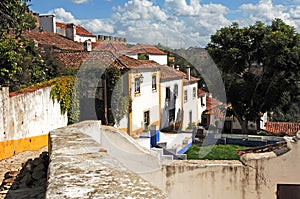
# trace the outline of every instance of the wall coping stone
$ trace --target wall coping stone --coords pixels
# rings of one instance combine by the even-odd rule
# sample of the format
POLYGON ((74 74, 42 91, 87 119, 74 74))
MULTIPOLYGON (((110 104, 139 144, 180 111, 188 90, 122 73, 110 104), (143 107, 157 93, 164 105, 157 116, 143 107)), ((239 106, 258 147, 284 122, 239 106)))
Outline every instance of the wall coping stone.
POLYGON ((89 132, 94 128, 99 127, 98 121, 87 121, 54 130, 49 133, 49 155, 48 184, 46 195, 47 199, 58 198, 132 198, 154 198, 158 199, 167 197, 165 193, 125 167, 120 161, 110 155, 108 151, 92 137, 81 132, 83 130, 89 132))

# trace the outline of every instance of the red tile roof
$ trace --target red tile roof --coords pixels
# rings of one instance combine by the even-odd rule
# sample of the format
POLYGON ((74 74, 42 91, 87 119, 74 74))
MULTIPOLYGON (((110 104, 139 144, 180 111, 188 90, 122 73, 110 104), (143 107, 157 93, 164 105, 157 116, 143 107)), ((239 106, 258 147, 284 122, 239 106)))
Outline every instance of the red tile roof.
POLYGON ((101 41, 103 42, 98 42, 96 46, 95 44, 95 50, 106 50, 110 51, 114 53, 121 53, 128 50, 128 48, 124 45, 119 42, 113 41, 101 41))
POLYGON ((81 26, 76 26, 76 34, 79 35, 88 36, 95 37, 97 36, 93 34, 85 29, 81 26))
POLYGON ((160 65, 161 74, 161 78, 163 81, 170 80, 179 79, 183 79, 185 77, 184 73, 183 73, 180 71, 166 65, 160 65))
POLYGON ((200 89, 199 88, 197 92, 198 96, 204 96, 206 93, 204 90, 200 89))
POLYGON ((77 69, 81 67, 97 66, 104 67, 113 66, 117 67, 121 69, 159 69, 160 65, 153 61, 143 60, 137 60, 124 55, 118 56, 110 51, 104 50, 94 50, 96 51, 87 52, 83 51, 81 52, 77 51, 69 52, 58 52, 54 53, 58 61, 59 61, 63 64, 65 68, 73 68, 77 69))
MULTIPOLYGON (((84 28, 81 26, 76 25, 76 34, 79 35, 88 36, 95 37, 97 36, 88 31, 84 28)), ((65 23, 57 22, 56 23, 56 27, 58 27, 62 29, 66 29, 66 25, 65 23)))
POLYGON ((160 50, 154 46, 147 44, 138 44, 134 46, 127 52, 131 53, 144 54, 163 55, 164 55, 168 54, 160 50))
POLYGON ((65 23, 57 22, 56 23, 56 27, 58 27, 62 29, 66 29, 66 24, 65 23))
POLYGON ((148 60, 139 60, 129 57, 125 55, 120 55, 118 58, 121 62, 123 64, 129 69, 155 69, 159 70, 160 65, 154 61, 148 60))
POLYGON ((300 130, 300 123, 296 123, 282 122, 267 122, 265 125, 265 130, 266 130, 275 134, 285 133, 290 136, 295 136, 296 132, 300 130))
POLYGON ((65 68, 69 68, 78 69, 89 54, 89 52, 83 52, 79 51, 77 52, 71 51, 73 52, 59 52, 53 53, 55 57, 59 62, 63 64, 65 68))
POLYGON ((208 110, 208 111, 216 108, 220 105, 222 104, 216 99, 208 96, 206 98, 206 110, 208 110))
POLYGON ((38 42, 39 46, 41 45, 44 46, 53 46, 59 49, 64 50, 83 50, 83 44, 78 42, 73 41, 65 37, 58 34, 47 32, 41 32, 32 30, 30 31, 24 31, 23 34, 24 38, 28 40, 34 40, 38 42))

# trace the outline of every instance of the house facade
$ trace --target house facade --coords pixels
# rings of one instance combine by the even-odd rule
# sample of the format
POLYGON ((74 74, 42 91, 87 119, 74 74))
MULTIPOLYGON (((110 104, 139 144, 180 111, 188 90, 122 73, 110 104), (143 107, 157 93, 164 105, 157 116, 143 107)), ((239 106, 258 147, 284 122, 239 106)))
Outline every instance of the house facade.
POLYGON ((160 50, 154 46, 147 44, 138 44, 132 47, 127 51, 127 55, 135 59, 140 59, 142 56, 142 59, 151 60, 156 62, 161 65, 167 65, 168 59, 167 53, 164 52, 160 50))
MULTIPOLYGON (((160 91, 159 81, 161 73, 158 66, 155 62, 149 62, 145 61, 135 60, 136 65, 130 65, 126 66, 131 69, 122 76, 123 81, 123 85, 128 85, 128 86, 125 92, 130 98, 130 105, 128 114, 121 120, 118 127, 126 132, 131 135, 137 134, 143 131, 148 131, 152 125, 159 126, 160 124, 160 91)), ((127 59, 132 59, 128 57, 127 59)))
POLYGON ((55 33, 66 37, 74 41, 80 42, 84 42, 88 40, 92 42, 96 42, 97 40, 97 36, 88 31, 81 26, 76 25, 72 23, 67 24, 59 22, 56 22, 56 18, 54 14, 47 14, 43 15, 39 15, 38 20, 39 18, 39 26, 40 31, 49 32, 55 33))
POLYGON ((201 117, 199 119, 198 116, 198 98, 197 94, 198 86, 198 80, 200 79, 195 78, 190 75, 190 71, 188 68, 188 71, 186 75, 184 80, 183 91, 183 116, 184 120, 183 121, 182 128, 184 129, 195 126, 197 125, 201 117))
POLYGON ((161 100, 160 98, 161 104, 161 122, 160 129, 164 129, 169 128, 177 130, 181 128, 181 124, 183 119, 182 111, 183 111, 182 95, 183 97, 183 84, 184 74, 181 72, 165 65, 160 67, 162 73, 160 82, 161 90, 161 100))

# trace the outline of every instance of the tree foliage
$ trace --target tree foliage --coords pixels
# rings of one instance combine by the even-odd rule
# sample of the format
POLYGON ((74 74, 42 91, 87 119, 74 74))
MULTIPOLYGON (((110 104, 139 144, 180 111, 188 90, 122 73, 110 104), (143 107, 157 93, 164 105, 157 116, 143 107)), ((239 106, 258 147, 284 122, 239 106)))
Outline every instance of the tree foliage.
POLYGON ((27 4, 28 0, 2 0, 0 3, 0 36, 2 37, 3 34, 14 32, 17 38, 18 37, 20 36, 23 30, 28 29, 33 29, 35 28, 35 24, 36 22, 34 17, 29 9, 29 7, 27 4))
POLYGON ((222 28, 211 36, 211 41, 206 48, 211 56, 218 66, 221 71, 226 90, 227 98, 232 105, 232 111, 238 119, 243 128, 244 132, 247 132, 247 121, 257 121, 259 118, 259 113, 269 111, 281 111, 283 103, 286 105, 292 102, 297 102, 299 95, 300 43, 300 35, 296 32, 295 28, 286 24, 280 19, 274 19, 271 25, 266 25, 262 22, 258 22, 248 27, 239 27, 237 23, 234 23, 230 26, 222 28))
POLYGON ((45 81, 46 80, 57 76, 61 72, 59 67, 51 62, 50 57, 45 54, 41 54, 37 49, 33 41, 28 41, 23 38, 22 33, 24 30, 33 29, 35 26, 35 18, 29 9, 27 3, 28 1, 13 0, 11 1, 5 0, 0 2, 0 17, 1 21, 0 28, 0 85, 5 85, 9 86, 11 91, 15 91, 36 83, 45 81))

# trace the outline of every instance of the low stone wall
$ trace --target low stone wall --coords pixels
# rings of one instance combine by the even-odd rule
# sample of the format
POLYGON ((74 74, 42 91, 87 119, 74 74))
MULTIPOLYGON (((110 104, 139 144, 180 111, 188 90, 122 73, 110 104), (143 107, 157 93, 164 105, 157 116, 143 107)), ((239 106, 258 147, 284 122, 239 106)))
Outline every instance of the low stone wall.
POLYGON ((28 89, 18 93, 9 93, 9 87, 0 87, 0 160, 26 150, 36 150, 47 145, 48 143, 48 135, 49 131, 67 125, 67 114, 62 115, 61 113, 60 104, 52 100, 50 96, 51 86, 47 87, 34 89, 28 89))
MULTIPOLYGON (((155 198, 157 199, 166 198, 166 195, 159 189, 125 167, 123 163, 111 155, 112 151, 108 147, 104 148, 103 145, 109 144, 111 145, 114 143, 108 143, 104 138, 108 132, 105 128, 101 128, 97 122, 91 122, 87 121, 49 132, 49 156, 50 162, 48 172, 48 185, 46 198, 82 198, 137 198, 141 199, 146 198, 155 198)), ((114 134, 119 134, 119 139, 123 136, 117 132, 111 131, 110 134, 114 134)), ((117 135, 113 137, 117 139, 117 135)), ((126 145, 126 141, 122 141, 126 145)), ((126 150, 131 150, 130 147, 126 150)), ((117 140, 115 144, 119 142, 117 140)))
POLYGON ((165 198, 164 192, 171 199, 193 198, 230 199, 269 199, 276 198, 277 184, 300 184, 300 174, 297 169, 300 164, 300 142, 288 143, 290 151, 278 157, 274 152, 254 154, 252 153, 243 155, 240 161, 177 160, 160 162, 155 154, 140 148, 132 138, 114 128, 103 126, 94 121, 87 121, 56 130, 50 132, 49 147, 50 163, 48 173, 48 180, 47 198, 72 198, 76 197, 83 198, 165 198))

